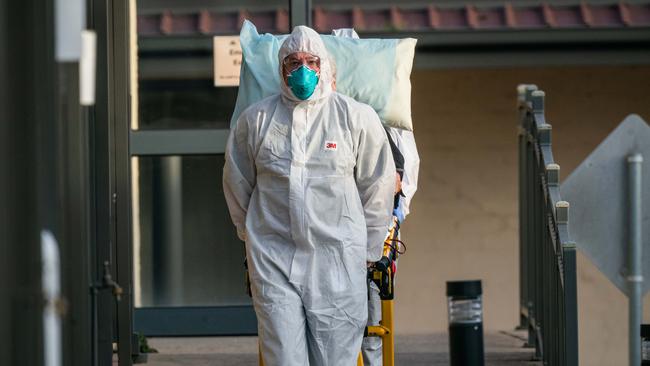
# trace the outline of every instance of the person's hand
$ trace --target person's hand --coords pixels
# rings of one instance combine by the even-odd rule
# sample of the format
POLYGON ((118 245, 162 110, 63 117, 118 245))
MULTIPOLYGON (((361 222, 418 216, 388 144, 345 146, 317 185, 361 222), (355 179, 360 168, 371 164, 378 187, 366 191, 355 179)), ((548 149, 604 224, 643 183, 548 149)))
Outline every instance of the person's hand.
POLYGON ((373 267, 371 266, 375 263, 373 262, 367 261, 367 268, 373 267))
POLYGON ((402 184, 400 175, 396 171, 395 176, 395 194, 399 193, 402 189, 402 184))
POLYGON ((240 240, 244 242, 246 242, 247 238, 247 234, 245 228, 239 228, 238 226, 237 230, 237 234, 240 240))

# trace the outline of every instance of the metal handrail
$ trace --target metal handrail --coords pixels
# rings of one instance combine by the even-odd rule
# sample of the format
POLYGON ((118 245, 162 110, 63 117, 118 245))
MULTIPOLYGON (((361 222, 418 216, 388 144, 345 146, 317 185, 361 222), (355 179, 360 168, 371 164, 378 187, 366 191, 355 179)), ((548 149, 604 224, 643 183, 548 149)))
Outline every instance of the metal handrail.
POLYGON ((519 181, 520 255, 520 326, 528 330, 528 345, 535 348, 536 358, 543 360, 545 365, 578 365, 577 297, 576 278, 576 247, 568 235, 568 219, 569 203, 561 199, 559 185, 560 167, 553 159, 551 140, 552 126, 546 122, 544 110, 545 94, 534 85, 519 85, 518 90, 519 132, 519 181))

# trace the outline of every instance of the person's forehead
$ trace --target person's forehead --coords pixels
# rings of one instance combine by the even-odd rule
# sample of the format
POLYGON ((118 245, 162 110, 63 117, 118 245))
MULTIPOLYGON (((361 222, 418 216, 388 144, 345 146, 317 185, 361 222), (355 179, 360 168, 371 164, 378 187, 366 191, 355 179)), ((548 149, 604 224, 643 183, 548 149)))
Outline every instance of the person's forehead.
POLYGON ((290 54, 285 58, 289 59, 301 59, 319 57, 310 53, 299 51, 300 52, 295 52, 290 54))

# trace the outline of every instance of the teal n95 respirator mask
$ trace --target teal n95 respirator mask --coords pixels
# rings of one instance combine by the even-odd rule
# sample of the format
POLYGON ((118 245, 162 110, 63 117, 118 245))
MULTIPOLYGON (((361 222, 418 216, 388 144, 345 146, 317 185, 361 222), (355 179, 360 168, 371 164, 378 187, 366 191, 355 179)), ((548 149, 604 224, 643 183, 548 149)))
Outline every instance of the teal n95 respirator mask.
POLYGON ((318 83, 319 79, 317 72, 304 65, 292 71, 287 77, 287 83, 294 95, 301 100, 306 100, 312 95, 318 83))

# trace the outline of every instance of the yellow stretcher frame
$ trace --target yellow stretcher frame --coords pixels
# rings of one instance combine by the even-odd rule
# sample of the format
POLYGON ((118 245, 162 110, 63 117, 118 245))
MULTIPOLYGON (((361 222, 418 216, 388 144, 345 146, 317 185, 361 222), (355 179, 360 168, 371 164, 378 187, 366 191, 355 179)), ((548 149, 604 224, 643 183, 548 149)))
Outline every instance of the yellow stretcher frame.
MULTIPOLYGON (((394 304, 392 299, 390 300, 381 300, 381 318, 380 325, 376 326, 366 326, 366 337, 380 337, 382 340, 382 366, 394 366, 394 353, 395 348, 394 341, 394 304)), ((393 248, 394 240, 397 239, 396 230, 399 226, 397 218, 393 216, 393 223, 384 242, 384 250, 383 255, 390 258, 390 252, 393 248)), ((364 366, 362 355, 360 352, 356 366, 364 366)))
MULTIPOLYGON (((381 300, 382 312, 382 319, 379 326, 367 326, 367 337, 381 337, 382 341, 382 352, 383 366, 394 366, 394 349, 395 351, 394 342, 394 305, 393 300, 381 300)), ((364 366, 362 354, 360 352, 357 363, 357 366, 364 366)))

